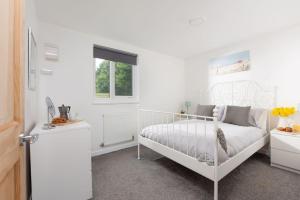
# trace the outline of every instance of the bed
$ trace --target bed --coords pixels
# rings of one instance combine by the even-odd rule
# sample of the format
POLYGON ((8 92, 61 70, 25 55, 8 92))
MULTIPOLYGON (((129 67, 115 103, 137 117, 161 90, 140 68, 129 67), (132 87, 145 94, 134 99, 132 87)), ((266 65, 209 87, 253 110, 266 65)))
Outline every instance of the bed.
MULTIPOLYGON (((213 157, 214 135, 208 133, 213 133, 214 126, 214 122, 196 119, 188 120, 181 120, 173 123, 152 125, 145 127, 142 131, 140 135, 141 136, 186 154, 186 155, 194 157, 200 161, 206 162, 210 165, 213 161, 213 157), (206 132, 201 130, 206 129, 206 132)), ((223 148, 218 148, 218 159, 219 165, 243 150, 250 145, 267 135, 265 130, 253 126, 245 127, 219 122, 218 126, 224 133, 227 144, 226 153, 223 148)))
MULTIPOLYGON (((266 127, 262 128, 251 126, 247 127, 234 125, 221 122, 215 117, 175 113, 143 109, 139 109, 138 138, 138 159, 140 159, 140 145, 143 145, 180 164, 188 168, 213 181, 214 181, 214 200, 218 200, 218 182, 229 173, 255 153, 265 146, 269 141, 269 116, 266 120, 266 127), (222 138, 222 136, 226 138, 226 149, 222 138)), ((249 106, 257 108, 263 108, 267 110, 275 105, 275 93, 276 88, 270 87, 263 87, 257 83, 252 81, 238 81, 215 84, 207 93, 210 104, 219 105, 226 105, 249 106)))

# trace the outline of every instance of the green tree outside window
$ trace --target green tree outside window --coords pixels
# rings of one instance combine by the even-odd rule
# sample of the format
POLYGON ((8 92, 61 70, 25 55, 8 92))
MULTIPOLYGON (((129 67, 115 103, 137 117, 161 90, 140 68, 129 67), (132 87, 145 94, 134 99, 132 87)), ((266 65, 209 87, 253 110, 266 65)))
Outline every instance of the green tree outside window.
POLYGON ((96 83, 96 96, 102 98, 109 98, 110 96, 110 61, 105 60, 101 62, 98 67, 96 65, 96 79, 95 77, 96 83))
POLYGON ((110 62, 112 61, 98 59, 97 61, 96 59, 96 72, 95 76, 96 92, 96 97, 103 98, 109 98, 110 96, 110 67, 113 66, 115 71, 114 77, 115 79, 114 88, 115 86, 115 96, 133 96, 133 72, 132 65, 124 63, 118 62, 110 62))
POLYGON ((132 65, 119 62, 116 62, 115 65, 115 95, 118 96, 132 96, 132 65))

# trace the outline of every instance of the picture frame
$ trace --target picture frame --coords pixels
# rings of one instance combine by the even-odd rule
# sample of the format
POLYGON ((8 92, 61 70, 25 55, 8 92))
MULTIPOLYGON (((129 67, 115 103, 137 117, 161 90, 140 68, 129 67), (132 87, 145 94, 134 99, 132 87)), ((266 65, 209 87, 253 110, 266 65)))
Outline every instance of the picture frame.
POLYGON ((240 72, 247 71, 250 69, 250 52, 251 51, 247 50, 246 51, 242 51, 230 54, 225 55, 215 58, 211 59, 209 62, 209 67, 211 74, 216 75, 222 75, 240 72))
POLYGON ((37 53, 37 44, 36 39, 31 27, 29 27, 28 30, 28 89, 33 90, 33 91, 36 90, 37 69, 37 58, 38 60, 37 53))

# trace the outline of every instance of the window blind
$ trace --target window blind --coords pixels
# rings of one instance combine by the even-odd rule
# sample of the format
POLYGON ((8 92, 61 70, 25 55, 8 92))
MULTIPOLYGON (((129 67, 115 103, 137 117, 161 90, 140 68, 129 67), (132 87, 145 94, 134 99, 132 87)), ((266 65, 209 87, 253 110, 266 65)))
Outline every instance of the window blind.
POLYGON ((116 62, 120 62, 133 65, 137 65, 137 54, 127 52, 106 47, 95 45, 94 46, 93 54, 94 58, 98 58, 112 61, 116 62))

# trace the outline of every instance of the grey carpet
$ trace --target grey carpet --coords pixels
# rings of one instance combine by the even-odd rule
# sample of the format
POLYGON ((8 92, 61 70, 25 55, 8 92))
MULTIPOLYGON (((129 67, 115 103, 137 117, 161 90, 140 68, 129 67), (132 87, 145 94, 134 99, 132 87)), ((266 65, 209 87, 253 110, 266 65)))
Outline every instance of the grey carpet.
MULTIPOLYGON (((92 162, 93 178, 93 190, 94 200, 209 200, 213 199, 213 182, 190 170, 168 159, 163 157, 148 149, 142 148, 141 160, 136 160, 136 147, 135 147, 92 158, 92 162)), ((300 176, 299 175, 276 168, 270 167, 269 158, 260 154, 256 154, 250 158, 219 182, 219 200, 300 200, 300 176)))

